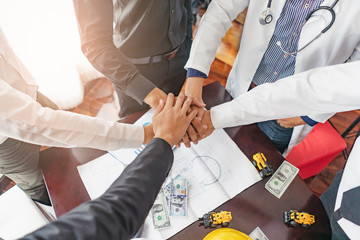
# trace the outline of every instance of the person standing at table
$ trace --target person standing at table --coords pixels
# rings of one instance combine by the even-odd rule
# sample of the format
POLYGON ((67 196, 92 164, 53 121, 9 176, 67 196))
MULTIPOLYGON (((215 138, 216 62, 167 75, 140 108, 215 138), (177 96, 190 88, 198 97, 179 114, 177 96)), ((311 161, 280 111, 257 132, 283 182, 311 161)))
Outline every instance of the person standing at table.
POLYGON ((174 154, 173 156, 172 146, 179 142, 185 133, 187 128, 191 121, 195 117, 196 111, 187 115, 191 102, 189 98, 184 102, 185 96, 181 93, 175 102, 174 95, 170 93, 167 98, 165 106, 162 100, 155 111, 153 118, 153 125, 155 137, 145 148, 132 163, 127 166, 119 177, 101 197, 95 200, 84 203, 61 217, 55 221, 23 237, 24 240, 48 239, 75 239, 79 240, 84 239, 104 239, 109 240, 113 239, 122 240, 129 239, 135 235, 142 224, 154 201, 173 163, 174 154))
POLYGON ((167 94, 171 92, 176 95, 180 92, 186 77, 184 66, 188 58, 192 39, 192 19, 191 0, 154 0, 150 1, 146 0, 73 0, 75 11, 77 18, 81 40, 81 47, 84 54, 93 66, 111 80, 119 98, 120 106, 119 116, 123 117, 149 107, 156 108, 160 98, 165 99, 167 94))
MULTIPOLYGON (((209 135, 216 128, 221 128, 222 119, 221 115, 226 109, 237 114, 228 114, 227 126, 244 125, 263 121, 309 114, 325 114, 329 112, 339 112, 360 109, 360 61, 356 61, 351 63, 332 66, 306 71, 295 76, 282 79, 272 84, 267 83, 257 87, 241 95, 232 101, 216 106, 204 112, 203 123, 209 127, 202 134, 209 135), (289 108, 283 106, 284 101, 293 107, 289 108), (288 89, 288 91, 283 91, 283 89, 288 89)), ((359 136, 352 148, 351 153, 346 163, 345 169, 338 172, 335 178, 329 187, 320 198, 324 206, 330 221, 332 232, 332 239, 358 239, 360 235, 360 211, 359 207, 360 201, 360 177, 359 173, 360 165, 360 140, 359 136)))
MULTIPOLYGON (((360 1, 354 0, 341 1, 335 0, 281 0, 277 1, 265 0, 213 0, 210 4, 199 27, 186 67, 188 71, 188 78, 184 93, 201 101, 203 79, 207 77, 211 65, 222 37, 238 14, 248 7, 247 15, 238 54, 227 81, 227 89, 235 99, 249 90, 265 83, 272 83, 285 77, 295 78, 297 74, 312 69, 320 69, 324 67, 359 60, 360 56, 360 19, 358 15, 360 8, 360 1)), ((280 152, 288 151, 306 136, 317 122, 325 122, 334 113, 326 113, 267 121, 258 123, 259 128, 268 136, 280 152)), ((238 113, 230 109, 223 109, 217 112, 216 120, 221 127, 228 127, 236 123, 228 120, 238 113)), ((284 99, 280 106, 289 110, 294 107, 284 99)), ((340 77, 335 70, 330 76, 335 78, 340 77)), ((267 99, 271 102, 282 95, 267 99)), ((282 89, 283 93, 290 89, 282 89)), ((330 67, 329 72, 334 70, 330 67)))
MULTIPOLYGON (((156 126, 165 127, 166 117, 156 117, 157 111, 153 120, 155 136, 160 137, 154 139, 136 159, 125 170, 104 195, 97 199, 83 204, 52 223, 24 237, 25 240, 46 239, 74 239, 76 234, 77 239, 129 239, 135 234, 145 218, 171 166, 173 157, 171 147, 175 143, 181 138, 181 134, 173 133, 176 129, 184 135, 186 127, 191 118, 179 122, 187 122, 176 127, 164 128, 163 134, 171 132, 173 136, 180 137, 166 143, 160 139, 162 135, 157 133, 156 126)), ((306 72, 294 79, 290 80, 286 78, 272 84, 262 85, 253 90, 243 94, 233 101, 224 104, 238 111, 237 121, 247 124, 258 121, 270 120, 280 118, 292 117, 304 114, 325 113, 329 111, 346 111, 360 108, 360 83, 359 79, 352 78, 352 74, 359 73, 360 67, 360 61, 350 64, 337 66, 336 70, 342 77, 328 79, 330 75, 326 68, 304 80, 302 75, 310 74, 306 72), (289 111, 267 101, 270 93, 281 94, 283 87, 289 87, 290 91, 284 92, 284 98, 295 106, 289 111), (301 100, 302 92, 307 92, 307 98, 301 100), (249 99, 257 100, 251 105, 249 99), (330 81, 336 88, 329 86, 330 81), (262 113, 257 109, 266 109, 262 113)), ((359 203, 360 181, 358 170, 360 166, 360 137, 355 144, 344 171, 339 172, 329 189, 325 192, 321 198, 330 220, 333 233, 332 239, 356 239, 360 233, 360 212, 358 207, 359 203)), ((209 111, 206 111, 205 118, 211 121, 209 111)), ((281 103, 282 98, 275 98, 274 103, 281 103)), ((173 112, 169 111, 167 117, 174 116, 173 112)))
POLYGON ((48 107, 42 107, 36 100, 54 108, 57 106, 37 92, 38 87, 34 79, 11 48, 1 28, 0 29, 0 173, 10 177, 31 199, 51 205, 39 166, 39 157, 40 145, 63 147, 86 147, 107 150, 113 150, 121 148, 127 148, 138 147, 149 142, 153 136, 152 126, 138 126, 105 121, 99 118, 94 118, 78 114, 52 109, 48 107))

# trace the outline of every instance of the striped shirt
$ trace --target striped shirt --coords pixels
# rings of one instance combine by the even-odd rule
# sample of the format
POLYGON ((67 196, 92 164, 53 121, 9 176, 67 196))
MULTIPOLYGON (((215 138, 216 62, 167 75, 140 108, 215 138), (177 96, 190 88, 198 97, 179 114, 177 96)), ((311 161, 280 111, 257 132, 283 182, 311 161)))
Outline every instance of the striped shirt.
MULTIPOLYGON (((253 82, 256 86, 268 82, 274 82, 280 79, 293 75, 295 71, 296 55, 298 54, 291 55, 284 53, 276 43, 281 41, 281 45, 284 50, 289 53, 296 52, 298 49, 298 43, 303 25, 306 17, 311 11, 317 8, 322 4, 323 0, 287 0, 280 16, 276 24, 275 30, 261 61, 253 78, 253 82)), ((189 68, 187 72, 187 77, 200 77, 207 78, 207 75, 198 70, 189 68)), ((301 117, 309 126, 314 126, 317 122, 306 116, 301 117)))
POLYGON ((289 53, 296 52, 298 49, 298 44, 303 24, 307 15, 314 9, 318 8, 324 0, 287 0, 280 16, 276 24, 274 33, 269 43, 266 51, 253 78, 253 84, 258 85, 268 82, 274 82, 280 79, 293 75, 295 71, 296 54, 290 55, 283 52, 276 42, 281 42, 281 45, 284 50, 289 53))

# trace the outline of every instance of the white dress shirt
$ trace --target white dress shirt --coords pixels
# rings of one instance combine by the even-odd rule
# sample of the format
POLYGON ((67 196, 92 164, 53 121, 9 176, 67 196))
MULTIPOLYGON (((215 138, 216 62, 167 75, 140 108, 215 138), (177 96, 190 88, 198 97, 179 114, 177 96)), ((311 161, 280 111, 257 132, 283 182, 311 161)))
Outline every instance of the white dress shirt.
POLYGON ((215 128, 222 128, 249 124, 264 121, 313 114, 325 114, 331 112, 339 112, 360 109, 360 78, 360 61, 355 62, 326 67, 319 69, 314 69, 298 74, 294 76, 278 80, 276 83, 268 83, 258 86, 250 91, 243 94, 231 101, 211 108, 211 120, 215 128))
POLYGON ((101 119, 58 110, 56 111, 49 108, 43 108, 40 104, 35 101, 38 86, 32 76, 18 58, 8 43, 0 27, 0 143, 3 143, 7 138, 11 138, 35 144, 42 145, 62 147, 88 147, 106 150, 111 150, 122 148, 138 147, 143 143, 144 137, 144 131, 142 126, 138 126, 113 122, 109 122, 101 119))

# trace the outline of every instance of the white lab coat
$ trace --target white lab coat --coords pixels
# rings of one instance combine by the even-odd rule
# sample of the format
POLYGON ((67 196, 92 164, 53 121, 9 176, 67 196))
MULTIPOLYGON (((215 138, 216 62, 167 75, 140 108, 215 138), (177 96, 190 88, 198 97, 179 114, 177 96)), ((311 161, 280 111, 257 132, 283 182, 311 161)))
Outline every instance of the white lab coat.
POLYGON ((35 101, 37 86, 35 81, 25 67, 17 57, 6 40, 5 36, 0 27, 0 144, 4 142, 7 138, 11 138, 35 144, 42 145, 62 147, 88 147, 106 150, 112 150, 120 148, 138 147, 143 143, 144 137, 144 131, 142 126, 137 126, 105 121, 101 119, 63 111, 56 111, 49 108, 43 108, 40 104, 35 101))
MULTIPOLYGON (((292 77, 282 79, 273 84, 263 84, 250 91, 243 94, 231 101, 215 107, 211 108, 211 119, 214 124, 224 124, 218 127, 231 126, 234 122, 240 124, 249 124, 254 122, 312 114, 322 114, 329 111, 338 112, 360 109, 360 80, 354 76, 360 76, 360 60, 356 62, 310 70, 292 77), (284 108, 281 103, 285 100, 294 107, 291 108, 284 108), (222 115, 230 116, 231 117, 224 121, 222 115), (287 92, 282 90, 287 88, 287 92), (339 77, 332 77, 334 75, 339 77)), ((328 212, 331 222, 336 222, 338 226, 333 225, 334 231, 338 234, 336 230, 339 225, 345 233, 351 239, 357 239, 360 234, 360 226, 345 217, 348 215, 342 214, 338 220, 333 213, 338 210, 342 213, 347 212, 340 207, 349 202, 343 201, 344 192, 360 187, 360 181, 359 173, 360 165, 360 138, 358 138, 352 150, 348 160, 340 182, 335 181, 334 185, 339 187, 336 191, 325 192, 326 197, 322 200, 330 210, 328 212)), ((358 203, 353 209, 354 216, 359 216, 358 203)), ((351 199, 354 201, 359 201, 359 199, 351 199)))
POLYGON ((339 112, 360 109, 360 79, 354 75, 360 76, 360 61, 356 61, 351 63, 325 67, 318 69, 314 69, 298 74, 294 76, 282 79, 274 83, 265 83, 243 94, 231 101, 211 108, 211 121, 216 128, 230 127, 240 125, 244 125, 262 121, 278 119, 304 115, 323 114, 329 112, 339 112), (292 108, 282 106, 285 100, 292 108), (287 88, 287 92, 282 90, 287 88), (338 77, 332 77, 333 75, 338 77))
MULTIPOLYGON (((228 78, 226 87, 234 99, 247 91, 274 31, 276 23, 284 6, 286 0, 273 1, 271 9, 274 19, 269 25, 260 25, 259 16, 266 8, 268 0, 213 0, 203 18, 193 44, 189 59, 185 67, 197 69, 208 75, 211 64, 215 57, 216 51, 222 38, 230 26, 233 19, 248 6, 248 10, 238 54, 228 78)), ((338 1, 334 9, 336 16, 336 20, 333 26, 317 40, 297 54, 294 77, 299 73, 315 68, 344 63, 348 61, 360 60, 360 19, 358 15, 360 8, 360 1, 356 0, 338 1)), ((331 15, 326 11, 317 11, 303 27, 299 41, 299 49, 313 39, 331 21, 331 15)), ((309 125, 295 127, 289 146, 289 150, 302 140, 312 129, 309 125)), ((309 115, 314 121, 324 122, 334 114, 326 112, 325 108, 325 114, 309 115)), ((217 121, 214 126, 223 126, 222 121, 228 122, 229 116, 224 115, 221 111, 216 111, 223 116, 216 116, 217 121)), ((284 109, 291 110, 294 106, 290 105, 286 100, 281 103, 284 109)), ((282 98, 281 95, 273 95, 267 100, 271 103, 278 98, 282 98)), ((334 0, 324 0, 322 6, 330 6, 334 0)), ((334 79, 340 75, 329 74, 334 79)), ((238 125, 235 121, 230 125, 238 125)), ((283 92, 288 90, 283 88, 283 92)), ((224 109, 224 113, 229 111, 224 109)))

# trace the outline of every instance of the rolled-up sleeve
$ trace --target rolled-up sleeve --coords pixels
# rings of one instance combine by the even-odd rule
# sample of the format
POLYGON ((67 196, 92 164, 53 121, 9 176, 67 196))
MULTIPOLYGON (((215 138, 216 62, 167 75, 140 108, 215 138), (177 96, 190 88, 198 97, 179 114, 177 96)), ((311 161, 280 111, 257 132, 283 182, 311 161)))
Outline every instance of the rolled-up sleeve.
POLYGON ((84 54, 93 66, 107 77, 119 88, 124 91, 127 95, 133 98, 141 104, 150 91, 156 87, 153 83, 143 76, 139 71, 118 48, 114 45, 113 38, 113 4, 111 0, 73 0, 81 41, 81 47, 84 54))
POLYGON ((13 88, 6 82, 0 79, 0 136, 11 138, 35 144, 60 147, 87 147, 105 150, 113 150, 121 148, 131 148, 138 147, 143 143, 144 137, 144 131, 142 126, 133 125, 107 121, 101 119, 64 111, 47 108, 43 107, 29 96, 13 88))

